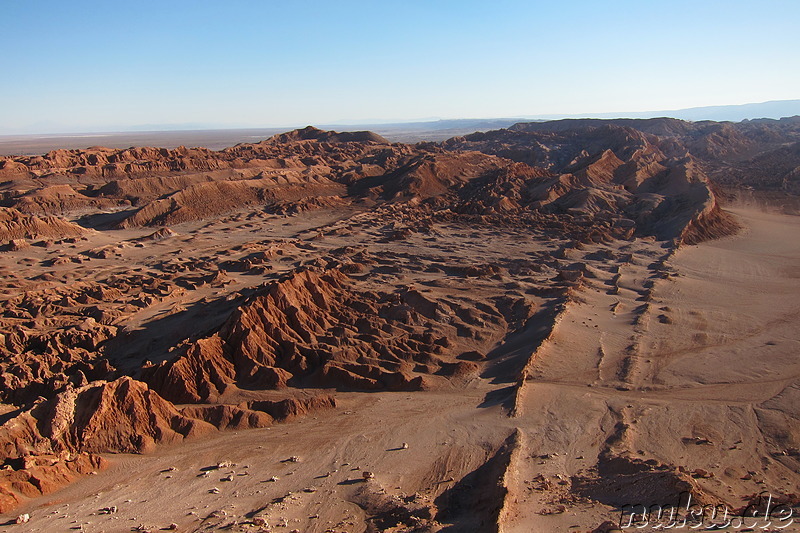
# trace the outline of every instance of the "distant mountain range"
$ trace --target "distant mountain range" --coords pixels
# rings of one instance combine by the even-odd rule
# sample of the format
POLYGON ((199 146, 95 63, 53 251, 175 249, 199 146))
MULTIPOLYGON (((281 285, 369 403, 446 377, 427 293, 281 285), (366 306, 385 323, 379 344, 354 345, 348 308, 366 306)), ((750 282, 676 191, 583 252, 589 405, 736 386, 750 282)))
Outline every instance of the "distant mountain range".
POLYGON ((462 135, 476 131, 486 131, 510 127, 518 122, 547 121, 569 118, 600 118, 605 119, 628 118, 650 118, 667 117, 690 121, 698 121, 709 120, 723 122, 727 121, 734 122, 764 118, 776 119, 800 115, 800 99, 736 105, 699 107, 675 110, 636 112, 565 114, 559 114, 483 119, 449 119, 417 122, 345 125, 330 124, 323 127, 350 131, 364 129, 379 133, 390 139, 407 142, 418 140, 442 140, 457 135, 462 135))
POLYGON ((763 118, 779 118, 800 115, 800 99, 796 100, 785 100, 733 105, 698 107, 675 110, 670 110, 626 113, 609 113, 574 115, 570 116, 560 115, 542 116, 537 118, 549 120, 559 118, 644 118, 667 117, 691 121, 700 121, 705 120, 738 122, 744 120, 763 118))
MULTIPOLYGON (((321 128, 340 131, 372 131, 394 142, 442 141, 451 137, 467 135, 477 131, 488 131, 508 128, 518 123, 541 122, 562 119, 594 118, 599 119, 634 119, 668 117, 696 122, 705 120, 738 122, 743 120, 776 119, 800 115, 800 100, 784 100, 738 105, 702 107, 684 109, 646 112, 524 116, 500 118, 446 119, 388 123, 336 124, 316 124, 321 128)), ((104 133, 0 135, 0 155, 33 155, 57 148, 84 148, 96 145, 119 148, 134 146, 158 146, 172 148, 182 145, 220 149, 244 142, 255 142, 306 124, 283 127, 245 128, 224 128, 200 124, 152 125, 130 128, 126 131, 104 133)))

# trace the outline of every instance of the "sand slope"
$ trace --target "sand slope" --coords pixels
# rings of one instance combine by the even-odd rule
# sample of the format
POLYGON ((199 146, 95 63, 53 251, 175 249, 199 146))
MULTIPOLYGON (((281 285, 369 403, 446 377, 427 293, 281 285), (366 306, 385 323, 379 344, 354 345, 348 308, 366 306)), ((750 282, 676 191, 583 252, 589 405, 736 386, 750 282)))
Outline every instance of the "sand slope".
POLYGON ((680 250, 653 269, 645 264, 658 256, 642 257, 635 266, 620 267, 619 291, 607 291, 607 284, 599 283, 581 293, 587 302, 566 312, 550 342, 539 351, 531 365, 518 410, 518 423, 528 430, 531 457, 518 462, 517 502, 506 531, 548 530, 564 532, 571 523, 593 520, 599 514, 598 501, 609 509, 626 503, 665 504, 675 501, 670 495, 685 482, 698 498, 739 508, 746 502, 743 497, 766 489, 776 495, 796 492, 798 484, 798 369, 797 292, 800 288, 797 267, 800 262, 800 221, 795 217, 741 211, 736 213, 748 229, 743 235, 680 250), (540 508, 560 499, 550 491, 526 491, 528 481, 539 475, 566 480, 560 491, 590 498, 567 507, 574 515, 540 516, 540 508), (633 467, 650 460, 649 469, 633 467), (555 455, 540 461, 543 454, 555 455))

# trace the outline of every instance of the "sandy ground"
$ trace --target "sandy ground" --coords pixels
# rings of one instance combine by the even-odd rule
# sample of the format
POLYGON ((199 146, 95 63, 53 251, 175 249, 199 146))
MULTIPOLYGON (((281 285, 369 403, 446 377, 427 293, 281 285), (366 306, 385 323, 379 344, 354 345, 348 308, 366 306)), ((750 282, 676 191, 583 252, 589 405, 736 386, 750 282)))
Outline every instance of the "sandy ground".
MULTIPOLYGON (((782 455, 787 448, 797 447, 798 393, 798 291, 800 287, 800 218, 750 211, 737 211, 747 230, 737 236, 682 249, 666 261, 665 268, 674 273, 669 280, 649 278, 645 265, 622 266, 619 294, 608 294, 601 280, 582 294, 587 304, 573 307, 562 320, 549 343, 540 350, 531 367, 533 379, 526 385, 518 422, 527 434, 527 452, 516 465, 518 473, 516 512, 506 531, 561 531, 595 520, 604 507, 595 503, 570 507, 570 514, 539 516, 541 506, 556 499, 551 491, 526 493, 525 482, 538 474, 570 480, 595 464, 599 452, 608 451, 709 472, 714 477, 696 480, 703 490, 734 507, 742 506, 742 496, 767 490, 775 493, 796 491, 800 480, 797 457, 782 455), (543 462, 536 455, 561 454, 543 462)), ((623 495, 632 504, 638 503, 635 492, 623 495)), ((616 501, 611 494, 598 494, 600 500, 616 501)))
POLYGON ((502 433, 511 433, 511 423, 498 414, 498 408, 474 409, 483 397, 479 390, 469 390, 457 396, 434 393, 409 394, 403 393, 356 394, 341 399, 338 411, 267 429, 228 433, 145 456, 116 456, 113 468, 81 481, 33 506, 30 512, 35 517, 27 526, 13 526, 13 530, 47 531, 66 530, 80 526, 86 531, 126 531, 143 524, 155 530, 177 522, 180 531, 210 531, 236 520, 243 523, 256 514, 272 525, 288 524, 288 531, 298 527, 301 531, 363 531, 364 512, 352 501, 367 484, 371 491, 409 497, 419 490, 418 497, 429 498, 453 486, 459 475, 479 467, 502 433), (99 508, 116 505, 119 511, 112 515, 97 515, 99 508), (203 476, 203 470, 227 461, 234 463, 203 476), (374 472, 375 478, 368 483, 363 482, 363 471, 374 472), (232 473, 233 481, 220 481, 232 473), (297 455, 299 462, 287 461, 297 455), (217 487, 219 495, 208 492, 217 487), (283 503, 270 504, 284 497, 283 503))
MULTIPOLYGON (((738 236, 682 249, 673 254, 659 243, 639 240, 570 250, 565 260, 586 264, 582 286, 559 312, 553 332, 533 319, 522 333, 497 343, 495 360, 523 370, 526 378, 520 388, 501 371, 489 372, 457 389, 426 392, 339 393, 337 409, 266 429, 222 433, 143 456, 110 455, 111 467, 53 494, 37 498, 13 514, 31 513, 30 523, 3 527, 8 531, 70 531, 115 532, 165 528, 174 523, 177 531, 243 531, 366 532, 366 514, 376 516, 393 501, 401 508, 421 508, 429 504, 450 509, 461 507, 460 519, 446 531, 590 531, 606 520, 618 521, 620 498, 636 503, 638 485, 623 487, 620 471, 606 465, 608 456, 684 467, 702 493, 733 506, 742 505, 744 496, 762 491, 794 492, 800 484, 799 458, 790 451, 800 445, 800 404, 797 314, 800 277, 800 218, 738 209, 745 231, 738 236), (480 523, 491 506, 499 508, 500 524, 480 523), (499 457, 502 443, 512 442, 510 455, 499 457), (117 506, 114 514, 99 514, 102 508, 117 506), (374 472, 374 478, 363 482, 363 471, 374 472)), ((413 236, 411 244, 439 258, 492 251, 499 257, 537 251, 537 247, 514 249, 514 236, 476 235, 451 229, 448 239, 413 236)), ((654 474, 643 482, 655 488, 651 498, 669 490, 661 476, 654 474)), ((296 229, 275 232, 275 238, 297 237, 303 230, 296 229)), ((340 243, 320 239, 313 245, 324 249, 340 243)), ((314 222, 336 225, 341 218, 328 214, 330 220, 314 222)), ((203 237, 200 230, 191 246, 196 250, 203 237)), ((236 286, 255 282, 237 277, 236 286)))

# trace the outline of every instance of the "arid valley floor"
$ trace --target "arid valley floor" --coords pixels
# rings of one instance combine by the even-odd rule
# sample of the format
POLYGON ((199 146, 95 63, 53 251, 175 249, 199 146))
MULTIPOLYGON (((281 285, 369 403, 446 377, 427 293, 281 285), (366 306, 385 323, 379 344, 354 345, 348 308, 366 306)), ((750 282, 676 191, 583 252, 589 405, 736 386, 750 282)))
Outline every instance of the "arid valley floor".
POLYGON ((743 509, 765 490, 790 507, 800 505, 800 307, 800 220, 791 204, 800 189, 800 118, 747 123, 690 123, 669 119, 535 123, 433 143, 401 144, 368 132, 336 133, 307 128, 218 151, 198 147, 60 150, 41 156, 0 157, 0 403, 0 529, 10 531, 280 531, 356 533, 367 531, 537 532, 610 531, 625 504, 664 505, 689 492, 697 502, 743 509))

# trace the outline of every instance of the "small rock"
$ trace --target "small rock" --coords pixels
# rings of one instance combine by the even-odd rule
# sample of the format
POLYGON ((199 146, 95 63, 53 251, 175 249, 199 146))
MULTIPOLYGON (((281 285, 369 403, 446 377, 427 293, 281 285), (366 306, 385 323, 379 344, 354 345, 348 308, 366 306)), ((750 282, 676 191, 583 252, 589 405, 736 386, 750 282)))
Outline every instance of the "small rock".
POLYGON ((208 492, 212 494, 219 494, 220 492, 220 490, 216 487, 212 487, 208 492))
POLYGON ((403 444, 402 442, 401 448, 404 449, 408 449, 409 447, 408 443, 404 442, 403 444))
POLYGON ((369 471, 364 471, 362 474, 364 481, 369 480, 374 478, 374 473, 373 473, 369 471))
POLYGON ((591 533, 617 533, 621 531, 614 522, 607 521, 602 523, 599 527, 595 528, 591 533))
POLYGON ((21 524, 29 522, 30 518, 30 514, 24 513, 26 514, 22 514, 17 517, 15 522, 18 524, 21 524))
POLYGON ((24 239, 11 239, 8 244, 8 249, 11 251, 16 251, 21 250, 29 246, 29 243, 24 239))
POLYGON ((695 469, 692 474, 694 478, 710 478, 714 476, 713 473, 707 471, 703 469, 695 469))

